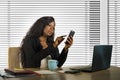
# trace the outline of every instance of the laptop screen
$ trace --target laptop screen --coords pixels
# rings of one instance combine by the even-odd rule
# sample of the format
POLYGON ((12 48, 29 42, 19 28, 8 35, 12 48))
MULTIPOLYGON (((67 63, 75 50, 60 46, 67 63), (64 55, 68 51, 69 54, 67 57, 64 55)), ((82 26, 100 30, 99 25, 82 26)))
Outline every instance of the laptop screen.
POLYGON ((111 57, 112 49, 112 45, 96 45, 94 46, 93 57, 92 68, 94 71, 99 70, 106 69, 110 67, 111 57))

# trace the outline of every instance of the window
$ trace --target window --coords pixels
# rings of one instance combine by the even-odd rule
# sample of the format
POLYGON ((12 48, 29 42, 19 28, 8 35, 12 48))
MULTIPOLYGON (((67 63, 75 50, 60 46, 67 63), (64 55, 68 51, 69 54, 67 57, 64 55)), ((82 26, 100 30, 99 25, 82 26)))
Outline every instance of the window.
MULTIPOLYGON (((2 11, 0 14, 0 68, 4 68, 7 67, 7 51, 8 47, 13 46, 20 46, 21 41, 32 24, 39 18, 43 16, 52 16, 55 18, 56 22, 56 33, 55 37, 68 34, 70 30, 75 30, 76 33, 75 33, 73 46, 70 48, 67 60, 64 65, 64 66, 75 65, 80 65, 89 64, 91 61, 93 50, 93 46, 97 44, 100 44, 100 0, 76 0, 72 1, 68 0, 64 1, 65 0, 57 1, 57 2, 53 0, 51 1, 43 0, 45 1, 37 0, 32 1, 24 0, 9 0, 7 1, 1 1, 0 4, 0 11, 2 11)), ((64 42, 59 46, 60 52, 64 45, 64 42)))
POLYGON ((7 48, 9 44, 9 42, 8 44, 9 40, 8 37, 9 39, 8 34, 8 30, 9 32, 8 25, 9 27, 8 20, 8 6, 7 2, 0 2, 0 68, 3 68, 7 66, 7 48))
POLYGON ((108 21, 109 31, 108 36, 109 40, 108 38, 109 41, 109 44, 112 44, 113 45, 112 62, 111 64, 118 66, 120 66, 120 61, 119 63, 120 59, 120 1, 118 0, 109 0, 108 6, 109 10, 109 16, 108 14, 109 18, 108 16, 109 23, 108 21))

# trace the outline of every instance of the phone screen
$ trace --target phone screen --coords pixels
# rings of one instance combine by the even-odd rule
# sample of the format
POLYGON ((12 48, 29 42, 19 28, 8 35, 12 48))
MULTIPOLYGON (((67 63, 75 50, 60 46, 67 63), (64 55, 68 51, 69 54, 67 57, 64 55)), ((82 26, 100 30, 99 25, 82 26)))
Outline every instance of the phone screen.
POLYGON ((69 38, 70 36, 73 37, 75 33, 75 31, 71 30, 69 34, 69 38))

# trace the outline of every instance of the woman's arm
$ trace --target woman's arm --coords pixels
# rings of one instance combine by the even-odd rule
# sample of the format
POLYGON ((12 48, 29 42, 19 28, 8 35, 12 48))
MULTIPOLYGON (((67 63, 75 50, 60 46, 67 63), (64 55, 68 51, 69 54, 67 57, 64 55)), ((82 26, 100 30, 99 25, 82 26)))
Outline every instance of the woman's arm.
POLYGON ((66 51, 63 47, 63 49, 60 55, 59 56, 58 61, 58 65, 57 65, 59 68, 63 65, 66 60, 68 52, 68 50, 66 51))
POLYGON ((67 43, 65 43, 65 46, 62 51, 61 54, 59 54, 59 51, 57 47, 55 48, 54 52, 52 54, 53 57, 52 58, 58 60, 58 67, 61 67, 64 63, 66 61, 67 55, 68 54, 68 50, 70 48, 73 42, 73 38, 71 36, 70 37, 68 37, 68 39, 67 39, 67 43), (56 55, 56 56, 53 56, 53 55, 56 55), (53 54, 54 53, 54 54, 53 54))
POLYGON ((60 55, 58 47, 54 47, 51 43, 51 46, 50 44, 48 45, 52 47, 49 48, 51 48, 50 53, 50 54, 53 60, 54 59, 58 61, 58 65, 56 66, 61 67, 63 65, 66 60, 67 56, 68 50, 64 48, 61 53, 60 55))

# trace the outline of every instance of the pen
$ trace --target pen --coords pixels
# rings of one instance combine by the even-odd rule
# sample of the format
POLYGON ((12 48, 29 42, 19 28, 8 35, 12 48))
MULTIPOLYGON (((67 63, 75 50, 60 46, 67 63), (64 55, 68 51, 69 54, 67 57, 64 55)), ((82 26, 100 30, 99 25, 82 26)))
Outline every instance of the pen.
POLYGON ((61 35, 63 36, 59 36, 62 37, 66 37, 68 35, 61 35))

